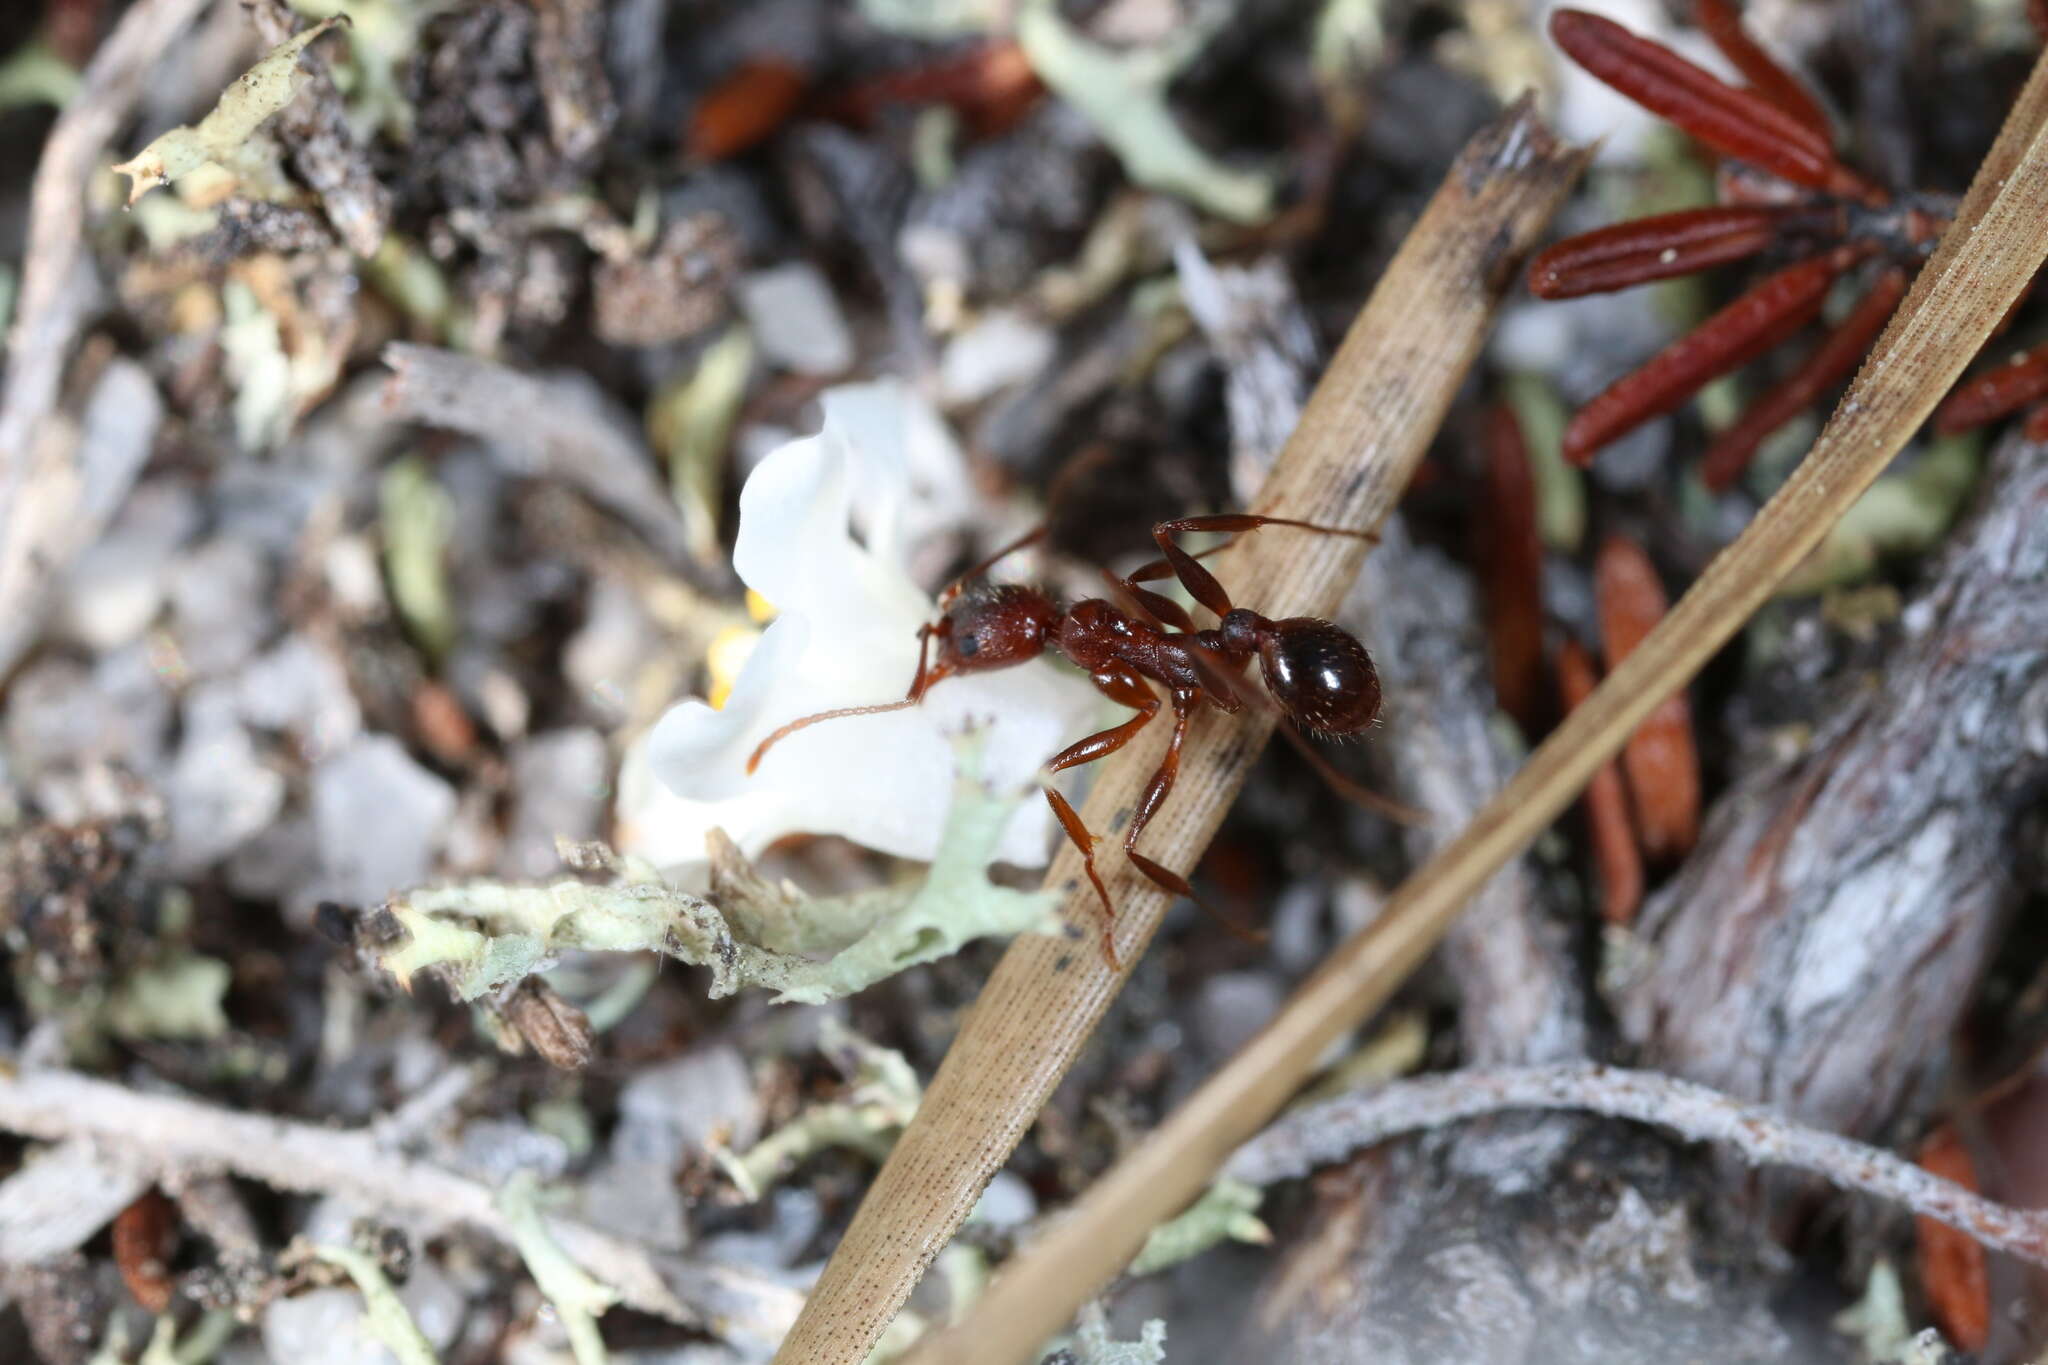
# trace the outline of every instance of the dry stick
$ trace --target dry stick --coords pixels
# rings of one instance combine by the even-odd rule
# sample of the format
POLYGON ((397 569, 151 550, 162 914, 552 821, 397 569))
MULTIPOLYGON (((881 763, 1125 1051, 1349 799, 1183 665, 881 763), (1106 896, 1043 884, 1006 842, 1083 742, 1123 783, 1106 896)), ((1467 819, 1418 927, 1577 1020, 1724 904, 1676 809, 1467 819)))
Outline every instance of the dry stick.
POLYGON ((2048 1211, 2019 1210, 1997 1203, 1881 1149, 1795 1122, 1770 1107, 1741 1102, 1715 1089, 1656 1073, 1585 1064, 1551 1066, 1467 1069, 1439 1076, 1392 1082, 1369 1092, 1341 1097, 1291 1113, 1241 1148, 1224 1169, 1229 1177, 1261 1185, 1293 1177, 1394 1137, 1511 1109, 1577 1109, 1672 1129, 1689 1141, 1727 1144, 1751 1164, 1789 1167, 1818 1174, 1837 1186, 1885 1198, 2033 1263, 2048 1265, 2048 1211))
MULTIPOLYGON (((1585 158, 1557 142, 1523 100, 1472 140, 1379 284, 1311 398, 1254 511, 1361 528, 1377 526, 1404 490, 1487 332, 1492 313, 1527 252, 1580 173, 1585 158)), ((1095 948, 1096 905, 1072 849, 1064 849, 1045 881, 1064 895, 1070 938, 1024 936, 1009 948, 841 1243, 777 1360, 787 1365, 858 1365, 1034 1119, 1124 981, 1095 948)), ((1203 718, 1189 738, 1175 790, 1147 831, 1143 851, 1172 868, 1192 868, 1231 804, 1271 727, 1269 717, 1203 718)), ((1267 530, 1229 551, 1220 576, 1243 590, 1245 604, 1273 615, 1331 614, 1357 572, 1365 547, 1350 539, 1267 530)), ((1154 725, 1101 772, 1082 814, 1103 840, 1100 859, 1117 912, 1116 938, 1121 962, 1135 963, 1169 903, 1161 891, 1127 866, 1114 841, 1163 751, 1167 727, 1154 725)))
MULTIPOLYGON (((368 1208, 404 1215, 437 1226, 464 1226, 510 1246, 514 1234, 489 1185, 389 1150, 376 1129, 337 1130, 265 1115, 239 1112, 180 1097, 147 1094, 73 1072, 50 1070, 0 1076, 0 1129, 53 1141, 90 1138, 107 1153, 153 1177, 185 1177, 196 1171, 227 1170, 282 1190, 335 1195, 368 1208)), ((745 1268, 664 1255, 576 1220, 550 1216, 547 1227, 565 1252, 596 1278, 620 1291, 624 1304, 641 1311, 764 1347, 778 1339, 795 1316, 797 1293, 745 1268)))
POLYGON ((16 318, 8 339, 6 380, 0 388, 0 503, 7 500, 24 465, 37 427, 56 404, 61 376, 85 313, 75 277, 87 257, 83 219, 88 180, 108 142, 120 130, 148 75, 177 35, 205 5, 207 0, 142 0, 127 10, 84 70, 80 94, 67 106, 48 136, 34 176, 26 249, 16 318))
POLYGON ((2048 253, 2039 225, 2048 211, 2048 58, 2038 64, 1948 232, 1805 461, 1739 539, 1711 564, 1675 609, 1538 750, 1465 832, 1398 889, 1374 924, 1344 944, 1265 1029, 1142 1144, 1093 1186, 1069 1217, 1007 1267, 966 1320, 915 1349, 905 1365, 1012 1365, 1025 1360, 1130 1258, 1150 1229, 1192 1199, 1237 1145, 1263 1125, 1305 1078, 1326 1046, 1378 1008, 1430 950, 1468 898, 1558 816, 1594 773, 1661 702, 1695 673, 1816 545, 1932 411, 2048 253))

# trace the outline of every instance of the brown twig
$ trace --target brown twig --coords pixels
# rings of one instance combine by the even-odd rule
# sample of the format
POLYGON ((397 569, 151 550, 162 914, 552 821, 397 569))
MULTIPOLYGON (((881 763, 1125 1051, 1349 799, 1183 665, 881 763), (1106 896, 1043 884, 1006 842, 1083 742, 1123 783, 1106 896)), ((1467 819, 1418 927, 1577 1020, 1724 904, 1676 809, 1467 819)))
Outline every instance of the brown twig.
POLYGON ((1307 1076, 1325 1047, 1381 1005, 1435 943, 1477 888, 1546 828, 1661 700, 1689 679, 1811 551, 1923 422, 2048 254, 2039 225, 2048 208, 2048 60, 2037 66, 1942 242, 1806 460, 1735 544, 1714 561, 1657 629, 1551 737, 1465 831, 1397 891, 1374 924, 1340 947, 1259 1036, 1087 1194, 1072 1215, 1008 1266, 968 1318, 912 1354, 914 1365, 1010 1365, 1023 1360, 1132 1255, 1150 1228, 1185 1205, 1208 1182, 1225 1153, 1259 1127, 1307 1076))
POLYGON ((1750 1164, 1788 1167, 1820 1175, 1839 1187, 1891 1200, 1993 1247, 2048 1266, 2048 1213, 1999 1205, 1882 1149, 1793 1122, 1770 1108, 1741 1102, 1715 1090, 1658 1073, 1582 1064, 1473 1070, 1391 1082, 1377 1090, 1315 1104, 1281 1120, 1240 1149, 1224 1166, 1225 1175, 1257 1185, 1290 1178, 1395 1136, 1516 1109, 1570 1109, 1672 1129, 1688 1140, 1726 1145, 1750 1164))
MULTIPOLYGON (((1392 507, 1424 453, 1527 250, 1582 168, 1583 156, 1558 144, 1524 101, 1472 140, 1355 322, 1253 510, 1360 528, 1376 526, 1392 507)), ((1010 947, 823 1276, 777 1360, 805 1365, 857 1365, 1029 1126, 1123 982, 1084 938, 1025 936, 1010 947)), ((1173 868, 1192 867, 1225 814, 1267 735, 1270 717, 1198 725, 1185 748, 1179 783, 1148 832, 1146 853, 1173 868)), ((1231 550, 1221 572, 1265 611, 1329 613, 1356 573, 1365 547, 1347 539, 1265 533, 1231 550)), ((1104 766, 1083 812, 1090 829, 1108 832, 1122 828, 1168 737, 1149 732, 1104 766)), ((1106 859, 1120 961, 1135 963, 1167 908, 1164 896, 1118 856, 1106 859)), ((1051 866, 1046 885, 1061 891, 1076 934, 1091 935, 1096 909, 1071 849, 1051 866)))
MULTIPOLYGON (((339 1130, 258 1114, 242 1113, 175 1096, 150 1095, 72 1072, 50 1070, 0 1077, 0 1129, 47 1140, 90 1139, 132 1167, 169 1180, 196 1170, 226 1170, 286 1191, 337 1195, 366 1208, 414 1218, 434 1227, 464 1227, 511 1246, 514 1232, 488 1185, 388 1150, 374 1129, 339 1130)), ((627 1306, 682 1324, 719 1324, 720 1335, 764 1346, 779 1339, 795 1316, 799 1294, 740 1267, 680 1258, 653 1251, 574 1219, 550 1217, 547 1225, 561 1247, 594 1277, 618 1290, 627 1306)))

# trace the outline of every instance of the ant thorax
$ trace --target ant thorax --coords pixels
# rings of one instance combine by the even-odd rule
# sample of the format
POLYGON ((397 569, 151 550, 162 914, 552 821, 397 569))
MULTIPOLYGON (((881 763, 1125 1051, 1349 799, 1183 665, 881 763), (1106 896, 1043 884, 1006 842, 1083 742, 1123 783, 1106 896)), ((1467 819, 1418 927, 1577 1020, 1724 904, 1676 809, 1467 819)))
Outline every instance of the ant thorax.
POLYGON ((1086 599, 1070 606, 1062 617, 1054 644, 1060 653, 1076 666, 1091 673, 1117 662, 1130 662, 1130 648, 1141 628, 1132 618, 1109 602, 1099 599, 1086 599))

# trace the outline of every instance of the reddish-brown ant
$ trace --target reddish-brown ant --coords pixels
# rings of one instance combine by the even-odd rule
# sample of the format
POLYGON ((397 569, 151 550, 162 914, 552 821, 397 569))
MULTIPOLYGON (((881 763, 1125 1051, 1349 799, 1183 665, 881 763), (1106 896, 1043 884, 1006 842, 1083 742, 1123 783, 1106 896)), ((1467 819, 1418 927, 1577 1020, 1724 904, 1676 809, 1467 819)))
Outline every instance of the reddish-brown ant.
MULTIPOLYGON (((1129 861, 1163 890, 1195 899, 1187 879, 1136 851, 1135 843, 1174 785, 1191 719, 1204 702, 1225 713, 1241 712, 1246 701, 1235 685, 1256 655, 1268 691, 1287 723, 1326 737, 1353 734, 1372 724, 1380 709, 1380 684, 1369 654, 1353 636, 1329 622, 1308 617, 1273 620, 1234 604, 1217 579, 1173 539, 1189 532, 1245 533, 1270 525, 1371 540, 1371 533, 1247 513, 1180 518, 1155 525, 1151 535, 1165 556, 1122 578, 1103 572, 1123 606, 1095 597, 1063 607, 1037 587, 989 583, 985 575, 999 560, 1044 536, 1043 527, 1000 549, 957 581, 940 598, 941 619, 920 629, 919 667, 903 701, 829 710, 789 722, 765 738, 748 759, 747 772, 783 737, 824 720, 898 710, 917 705, 929 689, 947 677, 1014 667, 1051 649, 1089 673, 1096 689, 1137 715, 1070 745, 1047 762, 1051 773, 1104 758, 1127 744, 1162 708, 1147 679, 1166 688, 1175 724, 1166 754, 1136 804, 1122 842, 1129 861), (1183 606, 1140 585, 1172 575, 1219 620, 1216 629, 1198 629, 1183 606)), ((1065 797, 1048 785, 1045 796, 1077 849, 1105 911, 1104 951, 1113 966, 1117 961, 1109 924, 1115 913, 1092 856, 1096 841, 1065 797)))

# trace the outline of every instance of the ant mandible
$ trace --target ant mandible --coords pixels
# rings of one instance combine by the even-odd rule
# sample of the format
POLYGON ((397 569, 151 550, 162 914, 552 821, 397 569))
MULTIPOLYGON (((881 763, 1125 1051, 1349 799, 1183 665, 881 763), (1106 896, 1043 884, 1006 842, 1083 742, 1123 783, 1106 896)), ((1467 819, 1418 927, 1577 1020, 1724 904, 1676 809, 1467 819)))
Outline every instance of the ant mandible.
MULTIPOLYGON (((1097 690, 1137 715, 1072 744, 1047 762, 1052 774, 1103 758, 1122 748, 1160 712, 1161 702, 1146 680, 1166 688, 1175 723, 1167 751, 1136 804, 1122 842, 1128 861, 1171 894, 1199 899, 1185 878, 1137 851, 1134 845, 1173 787, 1192 718, 1204 703, 1230 715, 1242 711, 1246 700, 1234 685, 1256 655, 1267 690, 1286 721, 1321 736, 1351 735, 1371 725, 1380 711, 1381 689, 1372 659, 1356 638, 1331 622, 1305 617, 1274 620, 1233 604, 1220 582, 1173 539, 1184 532, 1243 533, 1274 525, 1375 541, 1369 532, 1252 514, 1220 514, 1168 520, 1154 525, 1151 535, 1164 556, 1121 578, 1104 569, 1104 577, 1125 605, 1094 597, 1063 607, 1043 591, 1023 584, 991 584, 985 575, 1000 560, 1045 536, 1042 526, 1002 548, 953 583, 940 598, 941 619, 921 627, 919 665, 903 701, 836 709, 792 720, 764 738, 746 763, 750 775, 770 748, 790 734, 825 720, 915 707, 929 689, 948 677, 1013 667, 1051 649, 1088 673, 1097 690), (1218 627, 1201 630, 1180 604, 1141 585, 1173 575, 1196 601, 1218 617, 1218 627)), ((1118 966, 1112 931, 1114 909, 1093 857, 1097 840, 1062 794, 1048 784, 1044 794, 1076 849, 1104 909, 1103 950, 1112 967, 1118 966)), ((1346 785, 1320 762, 1324 776, 1346 785)))

